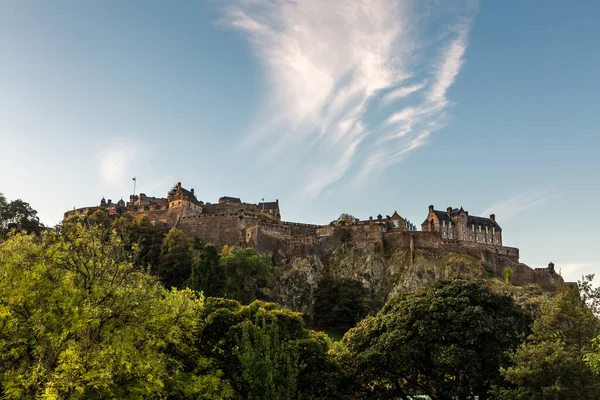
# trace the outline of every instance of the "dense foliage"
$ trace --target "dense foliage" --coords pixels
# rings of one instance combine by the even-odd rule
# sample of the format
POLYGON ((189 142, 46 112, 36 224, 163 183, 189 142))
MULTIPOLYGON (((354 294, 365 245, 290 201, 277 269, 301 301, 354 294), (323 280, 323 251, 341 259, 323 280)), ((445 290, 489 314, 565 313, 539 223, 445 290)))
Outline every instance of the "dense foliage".
POLYGON ((193 344, 198 325, 197 314, 203 300, 190 291, 168 292, 156 279, 133 266, 121 241, 114 236, 106 240, 98 229, 85 229, 80 225, 61 235, 49 233, 38 239, 32 236, 17 235, 0 245, 0 393, 7 398, 42 398, 51 399, 74 398, 144 398, 157 397, 162 393, 196 394, 220 389, 218 376, 187 376, 177 353, 186 354, 193 344))
POLYGON ((370 309, 369 302, 369 292, 359 281, 348 279, 336 279, 330 276, 326 275, 320 281, 313 294, 312 323, 315 328, 325 330, 329 332, 344 334, 347 331, 368 314, 370 309))
POLYGON ((550 301, 542 306, 532 328, 533 332, 512 356, 512 366, 502 369, 502 374, 511 385, 498 391, 505 399, 594 399, 600 399, 600 377, 593 374, 584 361, 587 356, 592 357, 592 339, 599 333, 600 323, 589 308, 585 307, 582 299, 576 287, 566 287, 550 301))
POLYGON ((37 215, 37 211, 32 208, 28 202, 18 199, 9 202, 1 192, 0 194, 0 239, 10 230, 24 231, 29 232, 39 232, 43 225, 40 224, 39 218, 37 215))
POLYGON ((492 385, 502 383, 497 370, 509 362, 506 352, 516 347, 528 326, 528 316, 508 297, 495 294, 479 282, 455 280, 451 281, 439 281, 414 292, 402 293, 388 302, 376 316, 368 317, 347 333, 344 340, 355 359, 358 377, 368 384, 380 395, 408 399, 410 394, 426 394, 432 399, 462 399, 487 398, 492 385))

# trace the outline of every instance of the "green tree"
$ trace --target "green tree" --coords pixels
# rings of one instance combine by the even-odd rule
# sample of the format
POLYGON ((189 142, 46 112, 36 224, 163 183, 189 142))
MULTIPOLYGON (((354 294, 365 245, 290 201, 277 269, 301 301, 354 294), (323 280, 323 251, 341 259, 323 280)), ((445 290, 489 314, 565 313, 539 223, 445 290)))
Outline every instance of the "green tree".
POLYGON ((232 299, 207 298, 201 317, 201 328, 197 341, 198 351, 202 356, 215 359, 217 368, 223 372, 223 378, 231 382, 240 398, 293 398, 327 399, 339 397, 340 388, 347 382, 331 348, 331 342, 326 335, 306 329, 301 314, 277 307, 275 303, 266 303, 258 300, 246 306, 232 299))
POLYGON ((449 281, 437 281, 428 286, 413 292, 401 293, 389 301, 375 317, 368 317, 345 334, 344 341, 355 361, 357 377, 367 384, 376 397, 397 397, 408 399, 410 394, 428 395, 432 399, 473 399, 476 395, 480 399, 488 399, 490 388, 502 380, 498 369, 508 362, 507 351, 514 349, 527 329, 529 320, 520 307, 509 297, 495 294, 478 281, 453 280, 449 281))
POLYGON ((245 382, 244 398, 248 399, 283 400, 297 398, 297 392, 296 385, 299 372, 298 359, 298 351, 296 345, 287 341, 282 341, 279 336, 279 329, 275 321, 268 323, 258 318, 255 322, 246 321, 241 324, 242 333, 238 341, 238 347, 234 351, 239 360, 241 371, 241 379, 245 382))
POLYGON ((274 277, 274 268, 267 255, 257 253, 253 248, 228 247, 221 252, 220 264, 225 273, 226 281, 225 293, 227 297, 240 301, 241 303, 248 304, 258 298, 261 290, 271 283, 274 277))
POLYGON ((332 221, 332 224, 342 224, 340 225, 353 224, 356 219, 357 218, 352 215, 347 213, 342 213, 336 220, 332 221))
POLYGON ((180 356, 194 354, 202 302, 192 291, 166 291, 156 278, 134 266, 123 242, 116 236, 107 237, 98 227, 87 228, 79 224, 66 231, 45 233, 40 237, 17 235, 0 244, 0 396, 9 399, 96 399, 117 398, 140 399, 165 398, 229 398, 234 394, 217 369, 200 369, 197 365, 210 364, 210 360, 199 356, 194 358, 194 367, 186 367, 186 358, 180 356))
POLYGON ((327 275, 320 280, 313 294, 312 320, 312 324, 315 328, 343 335, 348 330, 356 325, 356 323, 366 316, 369 311, 369 303, 368 299, 369 291, 360 282, 350 279, 336 279, 327 275))
POLYGON ((205 296, 210 297, 223 297, 225 292, 226 278, 224 269, 220 262, 219 252, 215 246, 211 244, 207 244, 200 252, 192 267, 190 282, 190 287, 195 290, 202 291, 205 296))
POLYGON ((4 196, 0 194, 0 229, 5 231, 9 229, 15 229, 18 231, 35 232, 39 232, 42 226, 37 215, 37 211, 32 208, 29 203, 19 199, 8 202, 4 196))
POLYGON ((592 340, 598 332, 598 320, 586 305, 577 288, 566 286, 552 299, 542 306, 532 328, 532 333, 512 356, 513 366, 502 369, 502 373, 511 386, 499 389, 498 393, 505 399, 600 399, 600 377, 593 375, 583 359, 592 352, 592 340))
POLYGON ((512 280, 513 276, 513 270, 509 267, 508 267, 504 269, 504 273, 505 281, 506 284, 510 284, 512 280))
POLYGON ((180 288, 184 287, 190 277, 193 261, 193 255, 191 248, 193 243, 184 232, 173 227, 165 236, 162 242, 160 254, 160 261, 154 271, 167 288, 175 287, 180 288))

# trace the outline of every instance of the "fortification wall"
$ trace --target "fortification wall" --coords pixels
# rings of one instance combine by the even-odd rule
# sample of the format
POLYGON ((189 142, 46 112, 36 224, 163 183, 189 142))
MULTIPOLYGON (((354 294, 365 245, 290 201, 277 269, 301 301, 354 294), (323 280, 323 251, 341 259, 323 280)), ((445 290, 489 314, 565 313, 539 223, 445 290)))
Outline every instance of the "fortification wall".
POLYGON ((291 231, 289 227, 280 224, 262 223, 260 222, 257 224, 255 248, 260 252, 273 253, 280 249, 285 249, 287 243, 291 238, 291 231))
POLYGON ((245 242, 244 234, 244 228, 237 213, 223 214, 203 214, 186 217, 182 217, 179 222, 179 228, 183 230, 187 235, 198 237, 202 242, 215 244, 216 246, 233 245, 240 245, 245 242))
POLYGON ((349 233, 350 239, 358 249, 372 248, 381 250, 383 249, 384 241, 383 237, 384 227, 378 224, 357 224, 353 225, 348 225, 341 228, 349 233))

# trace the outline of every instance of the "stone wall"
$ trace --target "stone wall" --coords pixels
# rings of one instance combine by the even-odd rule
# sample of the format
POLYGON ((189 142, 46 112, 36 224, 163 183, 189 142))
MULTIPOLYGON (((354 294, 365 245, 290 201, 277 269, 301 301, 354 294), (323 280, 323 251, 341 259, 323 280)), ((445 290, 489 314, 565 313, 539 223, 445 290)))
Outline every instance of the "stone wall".
POLYGON ((383 250, 383 235, 384 229, 382 225, 376 223, 372 224, 365 224, 349 225, 342 228, 348 232, 352 242, 357 249, 364 249, 369 248, 374 249, 383 250))
POLYGON ((228 214, 204 214, 187 217, 182 217, 179 222, 178 227, 190 236, 198 237, 203 243, 212 243, 217 246, 230 245, 240 245, 244 243, 245 239, 243 235, 245 231, 240 219, 236 213, 228 214))

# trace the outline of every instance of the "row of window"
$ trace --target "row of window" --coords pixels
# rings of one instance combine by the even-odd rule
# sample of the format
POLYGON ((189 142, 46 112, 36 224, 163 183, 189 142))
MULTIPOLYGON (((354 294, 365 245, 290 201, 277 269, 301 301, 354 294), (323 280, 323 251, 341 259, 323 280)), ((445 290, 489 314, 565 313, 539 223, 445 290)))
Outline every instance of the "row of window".
MULTIPOLYGON (((466 230, 466 224, 462 224, 462 232, 465 232, 466 230)), ((482 226, 480 225, 478 225, 478 232, 481 233, 482 231, 482 226)), ((472 232, 475 232, 476 229, 475 224, 472 224, 472 232)), ((452 222, 448 222, 448 228, 452 228, 453 226, 452 222)), ((446 228, 446 221, 442 221, 442 227, 445 228, 446 228)), ((489 227, 487 226, 485 226, 485 232, 488 233, 489 233, 489 227)), ((492 233, 495 233, 495 227, 492 228, 492 233)))
MULTIPOLYGON (((475 235, 475 241, 478 242, 493 244, 495 240, 491 237, 486 240, 486 238, 475 235)), ((453 239, 453 232, 446 233, 445 231, 441 233, 443 238, 448 238, 453 239)), ((500 246, 500 240, 498 237, 496 240, 496 244, 500 246)), ((469 240, 473 241, 473 235, 469 235, 469 240)), ((463 241, 463 236, 462 235, 458 238, 463 241)))

